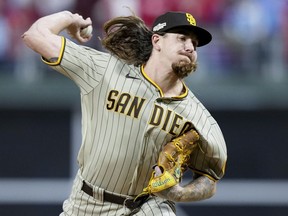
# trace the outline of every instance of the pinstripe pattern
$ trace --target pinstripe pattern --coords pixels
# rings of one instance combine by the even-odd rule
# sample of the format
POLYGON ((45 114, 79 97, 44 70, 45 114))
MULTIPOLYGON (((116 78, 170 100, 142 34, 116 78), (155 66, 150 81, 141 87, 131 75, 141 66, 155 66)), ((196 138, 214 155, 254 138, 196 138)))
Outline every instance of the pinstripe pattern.
MULTIPOLYGON (((194 127, 201 133, 202 146, 194 152, 190 162, 190 168, 217 180, 223 176, 226 159, 226 149, 225 142, 219 127, 216 122, 210 114, 189 89, 184 95, 174 98, 166 98, 161 96, 161 90, 146 76, 145 72, 138 67, 127 65, 120 60, 108 54, 91 49, 87 47, 79 46, 67 39, 63 45, 65 46, 60 65, 51 66, 56 70, 73 80, 80 89, 81 95, 82 121, 82 143, 78 157, 81 176, 92 185, 117 194, 132 195, 139 194, 148 183, 152 171, 151 167, 155 164, 162 146, 176 136, 182 133, 187 129, 194 127), (129 73, 130 78, 125 77, 129 73)), ((71 196, 64 206, 70 206, 66 211, 67 215, 79 215, 79 216, 96 214, 92 209, 97 209, 98 214, 101 209, 114 215, 116 210, 123 207, 114 204, 98 203, 101 198, 101 193, 97 192, 98 196, 96 201, 79 190, 79 181, 75 181, 71 196)), ((152 199, 139 211, 138 215, 175 215, 167 205, 152 199), (161 205, 160 209, 153 207, 153 205, 161 205), (147 214, 149 207, 152 211, 147 214)))

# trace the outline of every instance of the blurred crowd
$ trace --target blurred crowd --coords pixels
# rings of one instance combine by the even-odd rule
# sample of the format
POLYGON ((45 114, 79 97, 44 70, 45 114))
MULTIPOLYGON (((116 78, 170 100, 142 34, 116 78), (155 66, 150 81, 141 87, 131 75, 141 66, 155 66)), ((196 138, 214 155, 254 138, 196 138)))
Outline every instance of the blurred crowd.
POLYGON ((213 43, 199 50, 199 63, 203 71, 203 76, 206 80, 212 74, 212 79, 248 78, 257 78, 265 80, 272 80, 276 82, 287 79, 288 63, 288 0, 200 0, 106 0, 0 0, 0 75, 14 76, 20 80, 32 81, 45 78, 46 74, 45 68, 39 59, 39 56, 24 46, 21 40, 21 36, 37 18, 52 13, 63 10, 68 10, 79 13, 84 17, 91 17, 93 21, 94 33, 94 39, 87 45, 101 49, 98 37, 102 36, 102 24, 111 17, 122 15, 130 15, 132 11, 139 16, 150 26, 156 16, 168 10, 177 10, 190 12, 197 20, 197 24, 207 28, 213 33, 213 43))

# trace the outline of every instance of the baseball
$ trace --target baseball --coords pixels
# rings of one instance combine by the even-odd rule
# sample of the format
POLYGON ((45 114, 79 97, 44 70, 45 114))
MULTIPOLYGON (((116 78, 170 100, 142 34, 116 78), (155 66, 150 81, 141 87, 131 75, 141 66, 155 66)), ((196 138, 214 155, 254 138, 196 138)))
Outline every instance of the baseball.
POLYGON ((81 29, 80 33, 81 37, 85 37, 83 38, 87 37, 90 37, 92 33, 93 29, 92 25, 90 25, 85 28, 81 29))

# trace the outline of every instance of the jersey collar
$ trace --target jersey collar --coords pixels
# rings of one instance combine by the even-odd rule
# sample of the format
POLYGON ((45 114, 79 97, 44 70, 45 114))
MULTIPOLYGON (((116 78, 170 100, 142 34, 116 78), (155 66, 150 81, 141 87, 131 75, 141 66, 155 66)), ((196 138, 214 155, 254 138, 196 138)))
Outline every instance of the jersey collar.
MULTIPOLYGON (((140 70, 145 79, 147 80, 154 86, 158 89, 161 97, 164 98, 164 95, 162 89, 147 75, 144 70, 144 65, 142 65, 140 70)), ((183 91, 181 95, 173 97, 170 98, 174 99, 181 99, 185 98, 188 94, 188 88, 184 82, 182 80, 183 86, 183 91)))

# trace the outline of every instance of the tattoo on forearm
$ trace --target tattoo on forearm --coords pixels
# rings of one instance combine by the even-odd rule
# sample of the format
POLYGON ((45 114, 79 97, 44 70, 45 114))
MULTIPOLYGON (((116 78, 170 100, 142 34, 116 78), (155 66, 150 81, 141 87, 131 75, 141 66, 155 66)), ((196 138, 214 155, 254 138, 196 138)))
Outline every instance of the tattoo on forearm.
POLYGON ((161 191, 161 193, 156 195, 162 196, 160 197, 168 199, 176 202, 183 202, 198 201, 210 198, 211 197, 215 194, 216 188, 216 183, 208 178, 209 177, 202 176, 195 179, 185 186, 181 187, 182 186, 174 187, 173 187, 167 190, 161 191))
POLYGON ((207 177, 203 176, 202 176, 187 184, 182 191, 180 198, 181 200, 179 201, 197 201, 209 198, 213 196, 215 194, 216 190, 216 183, 207 177))

